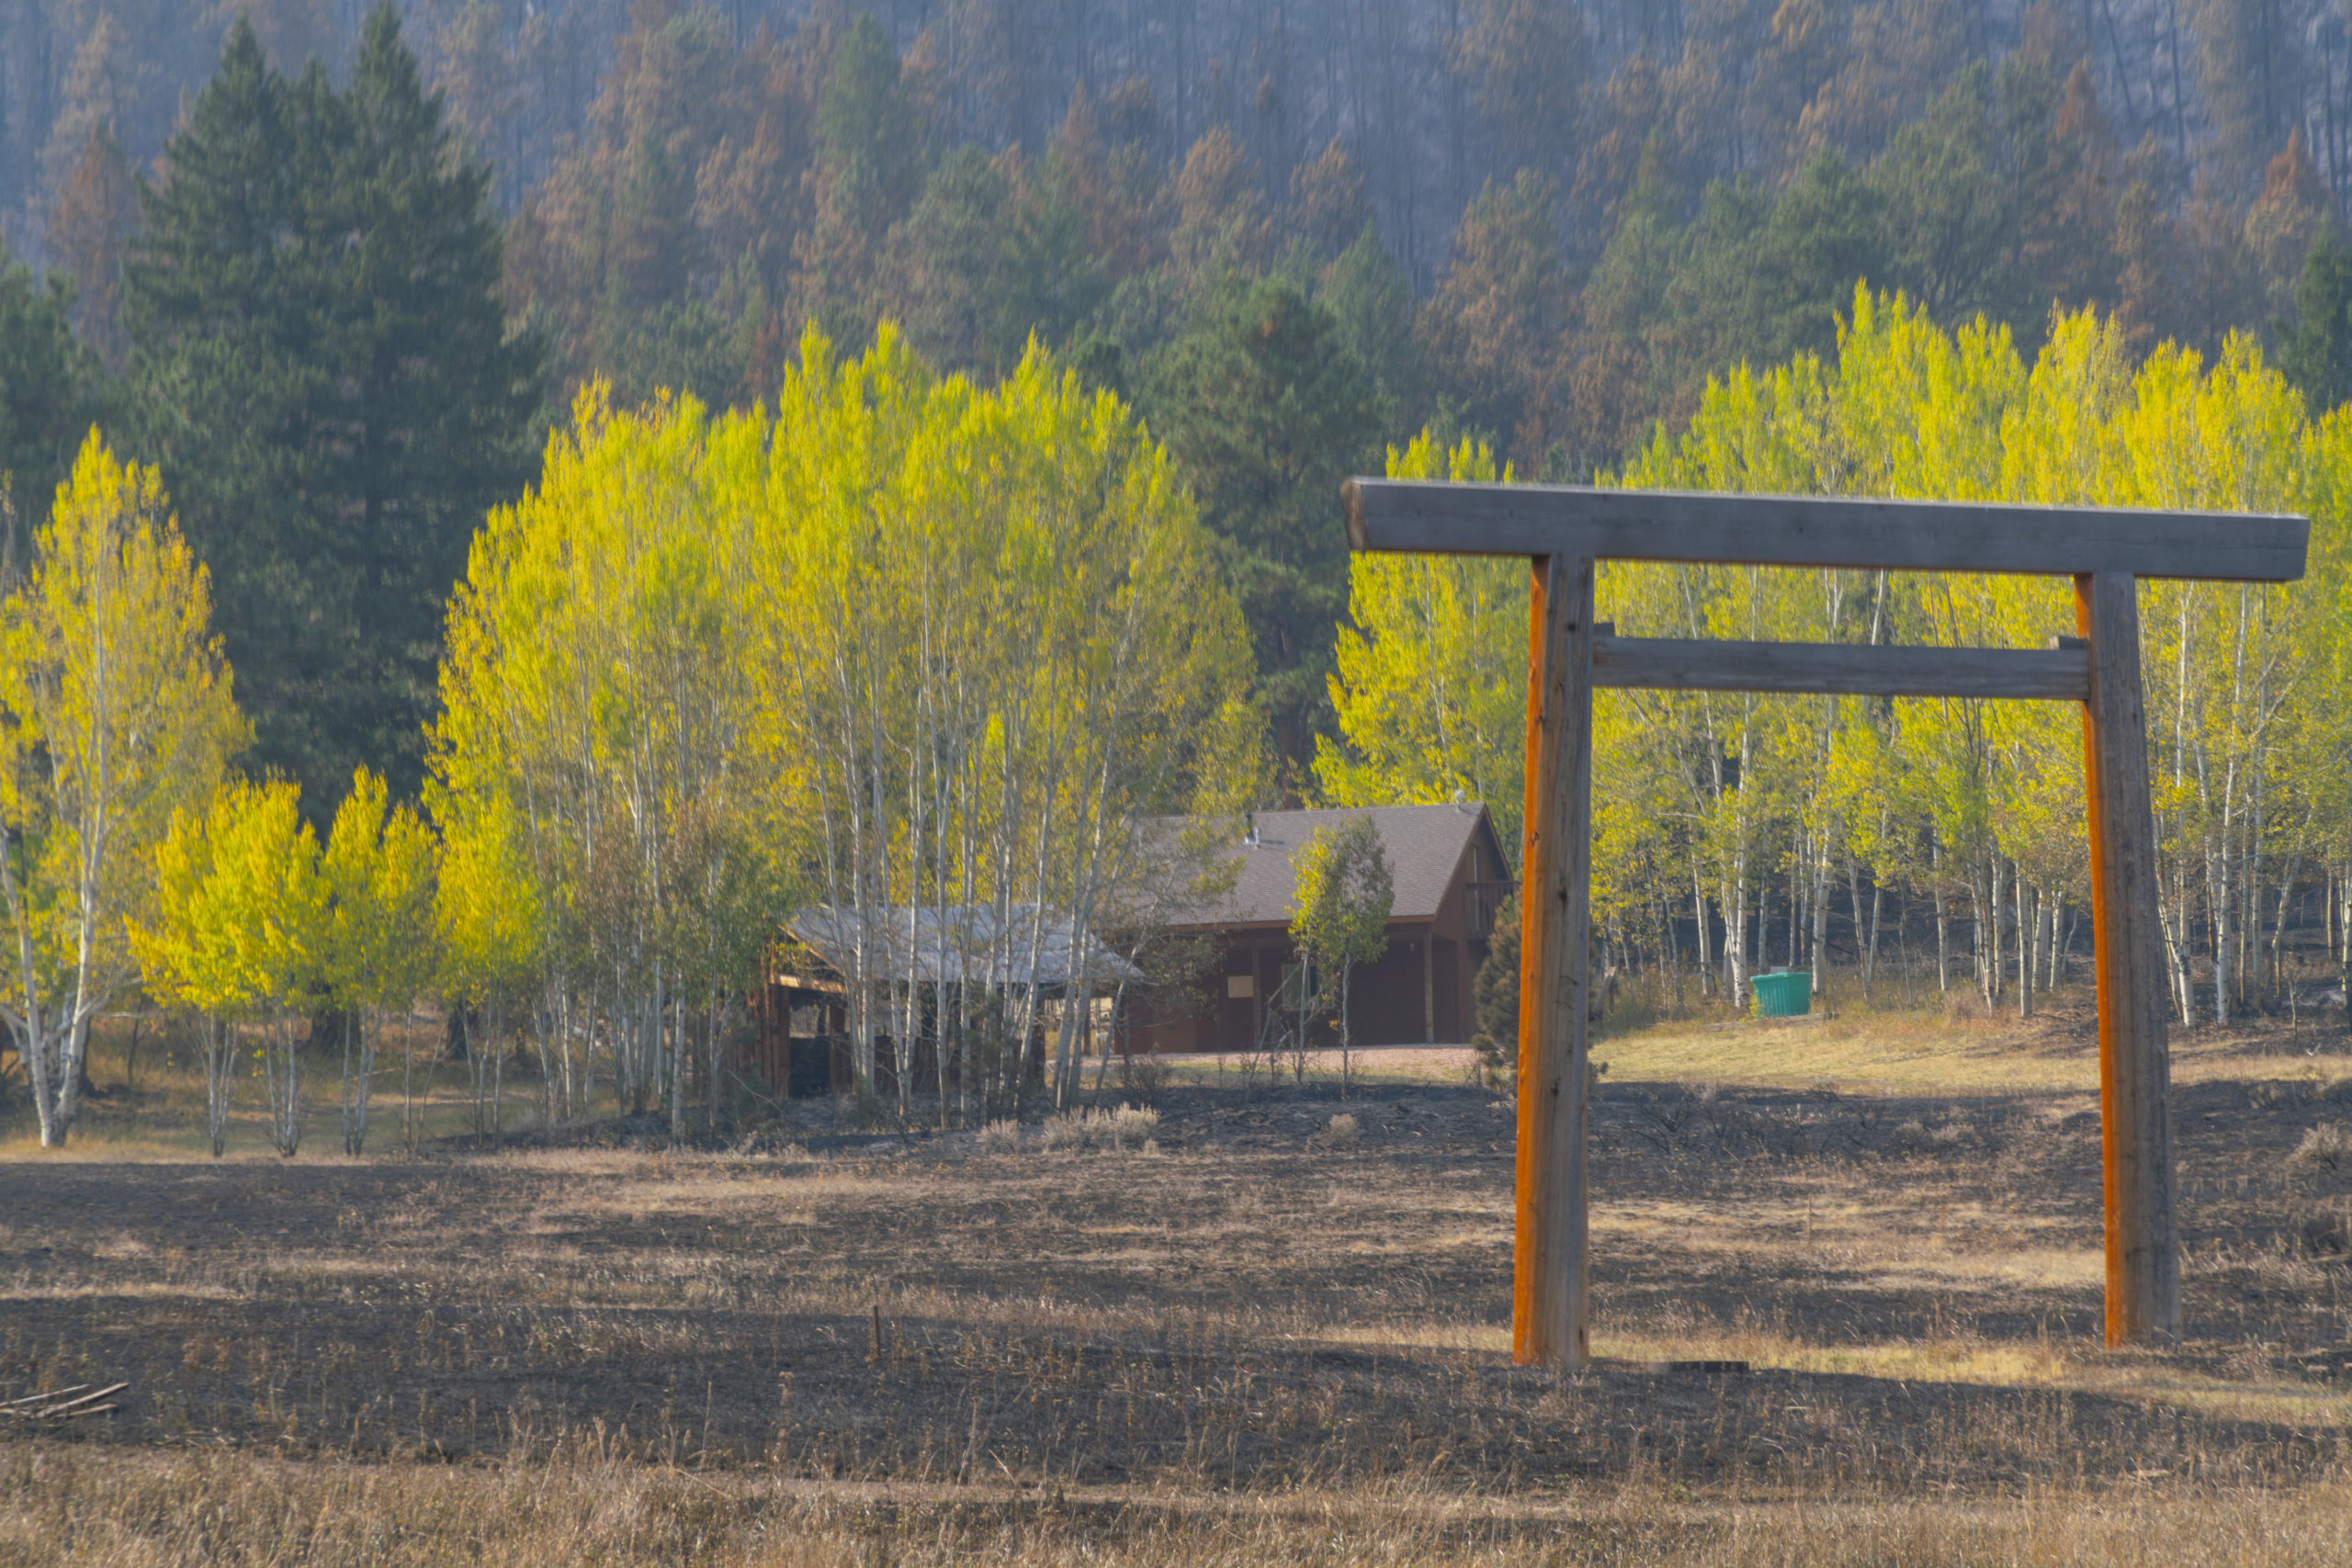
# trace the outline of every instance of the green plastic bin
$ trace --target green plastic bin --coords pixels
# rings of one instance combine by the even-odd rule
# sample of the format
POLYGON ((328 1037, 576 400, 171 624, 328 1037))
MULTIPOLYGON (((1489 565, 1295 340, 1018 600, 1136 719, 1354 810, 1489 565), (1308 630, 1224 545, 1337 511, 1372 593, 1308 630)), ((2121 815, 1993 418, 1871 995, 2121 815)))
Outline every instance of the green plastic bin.
POLYGON ((1783 969, 1751 976, 1756 1015, 1762 1017, 1792 1017, 1809 1014, 1811 1002, 1811 976, 1809 971, 1783 969))

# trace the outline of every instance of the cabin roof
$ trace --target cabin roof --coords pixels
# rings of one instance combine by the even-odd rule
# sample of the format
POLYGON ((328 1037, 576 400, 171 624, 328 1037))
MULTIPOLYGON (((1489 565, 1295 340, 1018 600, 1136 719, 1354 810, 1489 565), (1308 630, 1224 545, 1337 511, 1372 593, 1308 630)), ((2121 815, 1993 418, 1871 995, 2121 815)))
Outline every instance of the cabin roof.
MULTIPOLYGON (((1362 816, 1373 821, 1390 867, 1394 892, 1392 920, 1434 919, 1464 863, 1464 852, 1475 836, 1484 832, 1498 864, 1505 864, 1483 802, 1260 812, 1251 820, 1255 840, 1232 846, 1237 873, 1231 889, 1178 915, 1178 926, 1195 929, 1250 925, 1288 925, 1294 915, 1297 855, 1317 830, 1362 816)), ((1186 819, 1167 819, 1171 831, 1186 819)))

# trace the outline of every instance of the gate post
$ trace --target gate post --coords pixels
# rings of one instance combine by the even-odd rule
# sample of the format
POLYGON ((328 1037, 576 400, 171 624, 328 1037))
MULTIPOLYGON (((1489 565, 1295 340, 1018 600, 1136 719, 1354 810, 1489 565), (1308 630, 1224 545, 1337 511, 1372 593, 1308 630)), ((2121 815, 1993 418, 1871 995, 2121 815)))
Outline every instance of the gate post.
POLYGON ((2181 1328, 2179 1268, 2168 1107, 2167 990, 2163 971, 2134 576, 2111 570, 2075 578, 2078 627, 2090 648, 2091 682, 2085 712, 2086 784, 2098 996, 2106 1258, 2106 1337, 2110 1346, 2141 1340, 2175 1341, 2181 1328))
POLYGON ((1567 1370, 1589 1361, 1587 1157, 1589 816, 1594 562, 1589 558, 1532 557, 1521 913, 1513 1325, 1514 1361, 1567 1370))

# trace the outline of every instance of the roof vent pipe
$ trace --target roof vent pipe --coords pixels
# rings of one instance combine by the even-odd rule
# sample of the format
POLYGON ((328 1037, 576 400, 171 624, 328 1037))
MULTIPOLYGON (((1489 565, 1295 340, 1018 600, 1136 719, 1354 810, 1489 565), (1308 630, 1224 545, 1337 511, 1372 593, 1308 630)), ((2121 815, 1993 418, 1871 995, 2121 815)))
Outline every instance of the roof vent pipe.
POLYGON ((1245 813, 1245 833, 1243 841, 1246 847, 1253 848, 1258 847, 1260 840, 1259 833, 1255 822, 1255 811, 1245 813))

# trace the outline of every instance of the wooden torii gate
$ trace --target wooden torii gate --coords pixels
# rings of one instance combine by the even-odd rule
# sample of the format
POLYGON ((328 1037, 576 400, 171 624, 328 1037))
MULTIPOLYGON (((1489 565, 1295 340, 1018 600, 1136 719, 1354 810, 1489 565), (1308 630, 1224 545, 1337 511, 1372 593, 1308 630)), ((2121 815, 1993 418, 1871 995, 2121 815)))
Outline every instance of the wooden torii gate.
POLYGON ((2177 1339, 2180 1325, 2179 1276, 2168 1109, 2167 999, 2157 907, 2136 596, 2139 577, 2288 582, 2303 573, 2309 523, 2300 516, 1771 496, 1358 479, 1342 487, 1348 528, 1356 550, 1526 557, 1532 565, 1522 911, 1513 1332, 1516 1361, 1567 1368, 1588 1364, 1590 1318, 1586 1131, 1591 694, 1595 687, 2068 700, 2083 704, 2101 1080, 2108 1342, 2177 1339), (1813 568, 2069 576, 2075 582, 2078 637, 2054 637, 2047 649, 1898 648, 1619 637, 1593 620, 1595 562, 1605 559, 1813 568))

